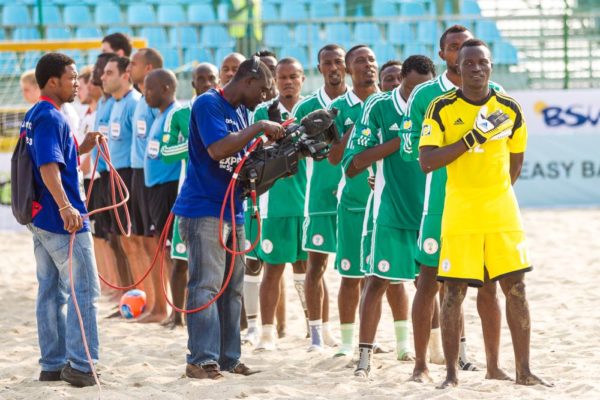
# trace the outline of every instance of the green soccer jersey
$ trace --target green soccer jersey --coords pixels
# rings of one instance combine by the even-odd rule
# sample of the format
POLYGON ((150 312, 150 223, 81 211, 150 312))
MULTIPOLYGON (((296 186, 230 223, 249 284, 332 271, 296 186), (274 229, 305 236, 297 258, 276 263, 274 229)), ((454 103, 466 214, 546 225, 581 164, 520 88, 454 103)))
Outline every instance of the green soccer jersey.
MULTIPOLYGON (((368 179, 369 173, 365 171, 352 178, 350 178, 343 174, 339 183, 337 192, 339 204, 349 211, 364 211, 366 206, 370 190, 367 179, 368 179)), ((335 119, 335 123, 340 136, 344 135, 348 129, 354 126, 360 116, 363 103, 351 89, 345 94, 335 99, 328 108, 335 108, 339 110, 338 114, 335 119)))
MULTIPOLYGON (((429 81, 416 86, 408 100, 408 114, 412 123, 412 128, 409 140, 404 141, 401 151, 405 159, 417 159, 419 151, 419 140, 421 133, 421 129, 425 114, 431 102, 436 98, 456 88, 452 82, 447 77, 447 72, 444 73, 429 81)), ((447 177, 446 168, 441 168, 428 174, 426 180, 426 196, 424 200, 423 214, 430 215, 440 215, 443 213, 445 197, 445 188, 447 177)), ((497 91, 504 91, 502 87, 491 81, 489 83, 490 87, 497 91)))
MULTIPOLYGON (((307 182, 304 212, 304 216, 329 215, 335 215, 337 211, 337 207, 338 201, 336 196, 339 183, 342 175, 340 166, 333 166, 326 159, 319 161, 315 161, 311 158, 306 159, 307 182)), ((305 98, 294 107, 292 114, 298 122, 305 116, 313 111, 321 109, 326 109, 332 102, 322 87, 311 95, 305 98)))
MULTIPOLYGON (((306 160, 301 160, 298 164, 298 169, 297 173, 289 177, 282 178, 276 181, 274 185, 265 193, 259 197, 259 207, 262 218, 275 217, 300 217, 304 215, 304 210, 306 183, 306 160)), ((268 120, 268 109, 274 100, 272 100, 259 105, 256 109, 252 118, 252 124, 261 120, 268 120)), ((284 121, 289 118, 290 112, 279 102, 279 110, 284 121)))
POLYGON ((167 116, 165 126, 165 132, 160 144, 160 149, 161 159, 168 163, 180 161, 182 165, 179 184, 180 188, 185 178, 188 155, 188 148, 189 126, 191 113, 191 109, 194 99, 192 99, 186 105, 179 108, 173 108, 167 116))
MULTIPOLYGON (((420 223, 423 205, 425 177, 416 160, 405 160, 399 151, 376 162, 376 172, 373 208, 373 217, 376 224, 389 226, 400 229, 418 230, 420 223)), ((347 148, 347 153, 343 164, 346 169, 349 165, 353 156, 367 149, 386 142, 399 136, 404 132, 410 130, 410 122, 405 114, 406 110, 406 104, 401 97, 399 90, 395 89, 391 92, 374 94, 368 98, 363 107, 362 114, 356 125, 347 148)))

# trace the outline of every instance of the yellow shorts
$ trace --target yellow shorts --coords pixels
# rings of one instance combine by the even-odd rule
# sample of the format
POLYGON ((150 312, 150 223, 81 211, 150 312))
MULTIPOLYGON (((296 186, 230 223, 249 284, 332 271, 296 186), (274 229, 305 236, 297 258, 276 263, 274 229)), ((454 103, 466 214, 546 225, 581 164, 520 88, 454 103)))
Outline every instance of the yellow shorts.
POLYGON ((525 234, 521 231, 509 232, 487 233, 442 236, 442 245, 438 275, 438 280, 459 281, 465 282, 472 286, 483 286, 485 270, 487 270, 490 280, 497 280, 515 272, 526 272, 532 269, 528 257, 525 240, 525 234))

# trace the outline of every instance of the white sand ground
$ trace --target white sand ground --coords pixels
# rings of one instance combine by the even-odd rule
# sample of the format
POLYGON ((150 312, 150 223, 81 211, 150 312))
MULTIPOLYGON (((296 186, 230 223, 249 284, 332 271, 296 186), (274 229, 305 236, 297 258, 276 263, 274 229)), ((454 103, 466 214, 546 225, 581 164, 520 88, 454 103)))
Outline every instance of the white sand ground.
MULTIPOLYGON (((435 384, 407 383, 413 364, 397 362, 394 353, 376 355, 375 368, 368 380, 354 379, 349 359, 332 359, 333 349, 321 355, 307 353, 303 317, 288 270, 288 336, 278 342, 279 351, 270 353, 254 353, 251 348, 243 348, 243 360, 252 367, 262 369, 262 373, 249 377, 227 376, 219 382, 190 380, 184 377, 187 334, 183 328, 171 331, 156 325, 147 326, 102 318, 110 312, 110 303, 102 301, 100 318, 102 399, 228 399, 299 398, 322 399, 384 398, 495 399, 543 399, 600 398, 600 306, 600 210, 526 210, 524 214, 535 270, 527 276, 528 293, 532 315, 532 370, 556 384, 554 388, 524 387, 510 383, 484 380, 484 372, 460 373, 461 385, 457 388, 443 391, 435 390, 435 384)), ((1 233, 0 239, 0 399, 98 398, 98 388, 76 389, 62 382, 44 383, 36 381, 39 370, 35 310, 36 281, 31 239, 27 233, 1 233)), ((481 331, 475 307, 475 290, 470 290, 465 305, 466 327, 470 345, 469 352, 482 368, 484 359, 481 331)), ((514 362, 509 331, 504 320, 501 364, 510 374, 514 374, 514 362)), ((389 307, 385 306, 378 339, 385 347, 393 348, 393 328, 389 307)), ((339 278, 331 268, 326 276, 331 293, 331 306, 334 331, 338 335, 336 298, 339 278)), ((444 367, 434 365, 430 367, 436 383, 444 376, 444 367)))

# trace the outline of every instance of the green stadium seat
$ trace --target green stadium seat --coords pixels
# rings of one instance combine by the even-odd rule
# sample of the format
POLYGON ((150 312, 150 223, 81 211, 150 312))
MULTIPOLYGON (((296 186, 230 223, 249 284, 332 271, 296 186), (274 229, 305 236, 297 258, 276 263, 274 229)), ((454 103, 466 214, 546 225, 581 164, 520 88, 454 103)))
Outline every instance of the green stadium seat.
POLYGON ((47 39, 58 40, 73 39, 73 35, 69 29, 64 27, 48 27, 46 31, 46 37, 47 39))
POLYGON ((226 28, 222 26, 214 25, 210 25, 203 27, 200 36, 200 42, 202 46, 214 48, 219 47, 233 47, 235 44, 235 40, 230 37, 228 32, 226 28))
POLYGON ((311 2, 309 5, 310 12, 310 16, 312 19, 327 18, 337 17, 341 15, 339 13, 336 6, 333 2, 327 1, 319 1, 317 2, 311 2))
MULTIPOLYGON (((42 12, 42 20, 44 24, 53 25, 58 25, 62 23, 62 18, 59 10, 57 6, 51 5, 43 5, 41 10, 42 12)), ((37 25, 39 22, 39 18, 38 7, 35 7, 32 9, 33 21, 37 25)))
POLYGON ((318 25, 314 24, 298 24, 295 29, 294 38, 294 43, 303 46, 307 46, 320 41, 320 30, 318 25))
POLYGON ((281 21, 295 21, 304 20, 308 19, 308 14, 306 9, 304 3, 292 1, 288 2, 284 2, 281 6, 281 21))
POLYGON ((387 38, 390 43, 397 45, 408 43, 415 41, 415 36, 412 28, 410 24, 406 22, 401 22, 397 23, 393 22, 389 23, 387 31, 387 38))
POLYGON ((184 59, 184 63, 186 64, 194 62, 207 62, 215 64, 214 59, 211 53, 208 49, 195 47, 185 49, 184 59))
POLYGON ((262 3, 262 10, 261 8, 262 16, 262 20, 267 21, 275 20, 279 20, 279 13, 276 5, 272 3, 262 3))
POLYGON ((25 27, 18 27, 13 31, 12 40, 37 40, 41 38, 40 35, 39 31, 37 28, 25 27))
POLYGON ((95 9, 95 16, 94 20, 95 24, 100 25, 105 25, 118 24, 122 23, 122 15, 121 10, 116 4, 107 2, 98 4, 95 9))
POLYGON ((153 9, 151 5, 147 4, 130 4, 127 9, 127 20, 130 24, 139 25, 143 25, 157 22, 156 21, 156 17, 153 9))
POLYGON ((382 42, 382 36, 379 27, 376 23, 368 22, 363 22, 361 23, 357 23, 354 29, 354 41, 358 43, 363 43, 371 45, 382 42))
POLYGON ((399 55, 396 50, 395 46, 389 43, 380 43, 374 45, 372 49, 375 54, 379 64, 382 65, 386 62, 392 60, 400 60, 399 55))
POLYGON ((27 6, 23 5, 13 4, 8 4, 3 7, 2 12, 2 25, 6 27, 6 26, 10 26, 31 25, 31 18, 27 6))
POLYGON ((347 45, 351 40, 351 31, 349 25, 345 23, 333 23, 325 25, 325 41, 332 43, 337 43, 343 46, 343 47, 347 47, 347 45))
POLYGON ((426 14, 425 9, 422 3, 415 1, 408 1, 400 3, 400 15, 405 17, 410 16, 422 16, 426 14))
POLYGON ((288 57, 292 57, 296 59, 305 67, 309 65, 308 53, 306 48, 301 46, 285 46, 279 50, 278 54, 280 58, 288 57))
POLYGON ((372 4, 372 15, 376 17, 387 17, 394 16, 398 15, 398 8, 394 1, 387 0, 374 0, 372 4))
POLYGON ((101 38, 104 36, 103 35, 99 28, 95 27, 79 27, 76 31, 76 37, 79 39, 97 38, 101 38))
POLYGON ((269 47, 282 47, 288 45, 291 41, 290 32, 291 28, 287 25, 277 24, 272 25, 267 25, 264 30, 264 43, 269 47))
POLYGON ((491 20, 477 20, 475 27, 475 36, 480 39, 487 42, 492 42, 497 40, 501 38, 501 36, 495 21, 491 20))
POLYGON ((158 18, 158 22, 162 24, 174 24, 186 22, 186 16, 183 9, 180 5, 174 4, 162 4, 158 6, 157 14, 158 18))
POLYGON ((67 25, 79 26, 82 25, 88 25, 92 23, 92 18, 90 10, 88 6, 82 5, 67 5, 64 9, 64 23, 67 25))
POLYGON ((165 31, 162 27, 150 26, 145 26, 140 29, 139 35, 147 39, 149 47, 165 47, 168 43, 167 36, 165 31))
POLYGON ((188 22, 192 23, 196 23, 211 22, 216 20, 215 12, 211 4, 191 4, 188 9, 188 22))

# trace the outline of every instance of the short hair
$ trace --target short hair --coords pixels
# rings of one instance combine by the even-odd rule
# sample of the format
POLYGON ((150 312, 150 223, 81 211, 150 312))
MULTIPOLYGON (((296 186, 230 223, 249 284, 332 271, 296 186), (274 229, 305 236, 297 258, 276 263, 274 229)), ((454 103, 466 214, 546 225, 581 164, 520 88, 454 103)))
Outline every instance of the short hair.
POLYGON ((435 66, 432 60, 426 56, 420 55, 412 55, 407 58, 402 65, 401 77, 405 78, 411 71, 415 71, 421 75, 425 75, 431 73, 434 78, 436 75, 435 66))
POLYGON ((444 41, 445 43, 446 38, 449 34, 456 33, 466 32, 470 30, 469 29, 462 25, 460 25, 456 24, 446 29, 440 38, 440 43, 439 41, 440 49, 441 50, 443 50, 444 46, 444 41))
POLYGON ((370 49, 370 47, 365 44, 359 44, 357 45, 356 45, 351 48, 346 52, 344 60, 346 65, 348 65, 350 58, 351 54, 356 51, 362 48, 365 48, 370 49))
POLYGON ((177 87, 177 80, 175 74, 171 71, 166 69, 158 68, 153 70, 149 72, 146 79, 157 79, 162 85, 166 86, 170 86, 174 94, 177 87))
POLYGON ((20 82, 34 86, 37 86, 38 84, 36 80, 35 71, 33 68, 22 73, 20 77, 20 82))
POLYGON ((117 55, 114 53, 102 53, 97 56, 97 58, 94 66, 94 70, 92 74, 92 83, 97 86, 102 86, 101 76, 103 72, 106 65, 110 59, 117 55))
POLYGON ((318 51, 317 58, 318 63, 320 63, 321 56, 323 52, 327 51, 331 51, 340 50, 343 52, 345 52, 344 48, 336 44, 328 44, 323 47, 318 51))
POLYGON ((115 62, 117 63, 117 67, 119 71, 119 75, 121 75, 126 72, 130 62, 129 58, 125 57, 121 57, 117 55, 113 55, 108 61, 109 62, 115 62))
POLYGON ((83 81, 87 84, 90 80, 92 76, 93 68, 93 66, 89 65, 84 67, 83 67, 81 71, 79 73, 78 79, 83 79, 83 81))
POLYGON ((401 68, 402 67, 402 63, 400 61, 396 60, 389 60, 380 67, 379 74, 379 78, 381 81, 381 76, 385 69, 386 69, 393 66, 397 66, 401 68))
POLYGON ((264 50, 257 51, 254 55, 260 58, 267 57, 272 57, 276 59, 277 59, 277 57, 275 53, 267 49, 262 49, 264 50))
POLYGON ((285 57, 278 61, 277 66, 278 68, 280 65, 297 64, 303 69, 303 67, 299 60, 295 59, 297 58, 289 57, 285 57))
POLYGON ((258 56, 253 56, 246 60, 241 63, 232 80, 233 81, 238 81, 248 77, 252 77, 258 79, 264 78, 269 82, 273 79, 272 75, 268 67, 262 62, 258 56))
POLYGON ((153 69, 163 68, 164 61, 162 56, 158 50, 151 48, 143 48, 138 50, 139 53, 141 53, 147 64, 152 65, 153 69))
POLYGON ((116 32, 106 36, 102 39, 102 43, 107 42, 114 51, 123 50, 125 56, 129 57, 132 52, 132 44, 128 36, 120 32, 116 32))
POLYGON ((67 66, 75 64, 75 61, 70 57, 64 54, 52 52, 44 55, 39 59, 35 69, 35 76, 38 86, 42 89, 45 87, 49 79, 53 77, 61 78, 67 66))
MULTIPOLYGON (((488 45, 487 44, 487 43, 482 40, 475 38, 471 38, 473 39, 469 39, 462 43, 461 47, 459 49, 459 53, 458 51, 459 57, 464 48, 482 46, 490 50, 488 45)), ((490 53, 491 55, 491 50, 490 53)))

